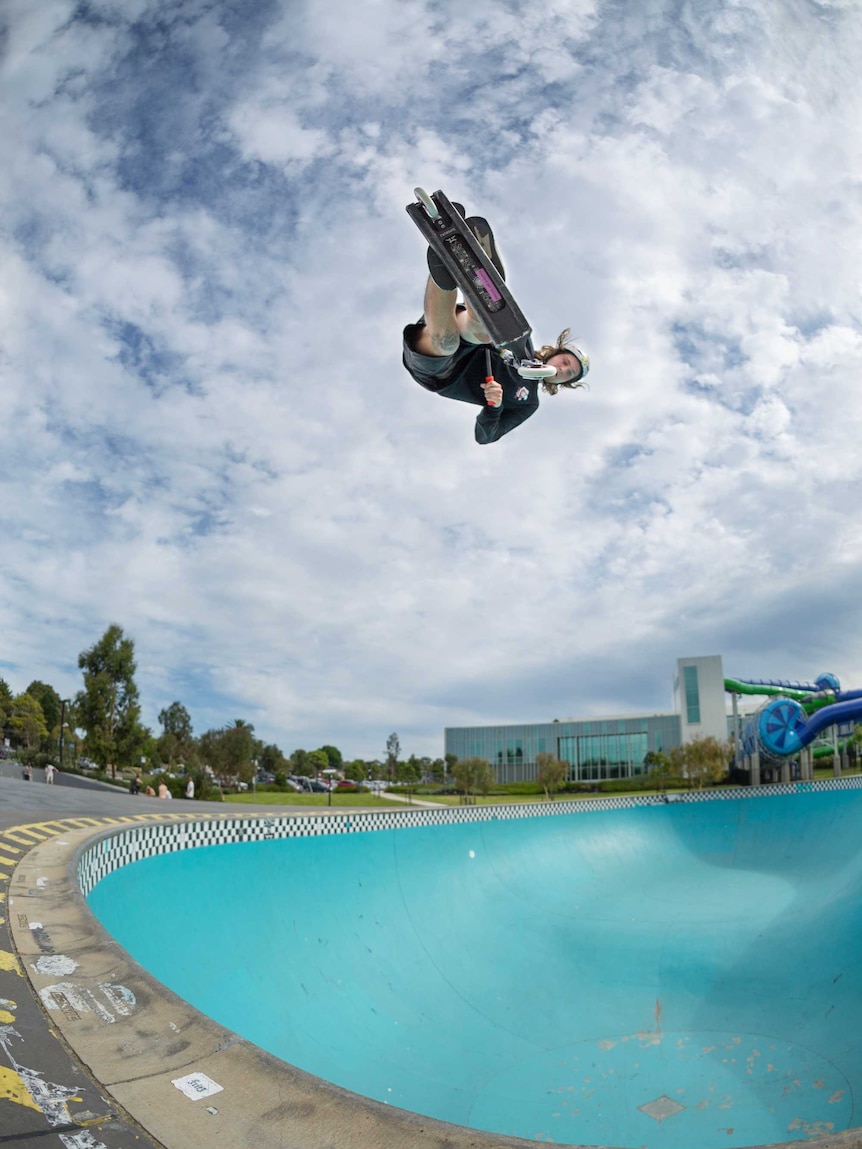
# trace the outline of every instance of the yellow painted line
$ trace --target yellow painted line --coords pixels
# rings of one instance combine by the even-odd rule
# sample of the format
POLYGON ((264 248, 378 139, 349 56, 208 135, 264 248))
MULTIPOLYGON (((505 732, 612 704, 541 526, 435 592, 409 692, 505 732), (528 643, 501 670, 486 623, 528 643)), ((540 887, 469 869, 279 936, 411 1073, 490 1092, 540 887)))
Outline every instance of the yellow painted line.
POLYGON ((13 831, 6 831, 5 836, 8 839, 21 845, 30 846, 37 842, 46 840, 47 835, 32 829, 22 827, 17 828, 13 831))
POLYGON ((0 881, 5 881, 9 880, 9 875, 4 873, 0 873, 0 881))
POLYGON ((15 972, 19 976, 23 976, 21 968, 17 959, 13 953, 4 950, 0 950, 0 971, 15 972))
POLYGON ((10 1068, 0 1067, 0 1099, 4 1099, 21 1106, 33 1109, 40 1113, 41 1109, 31 1095, 19 1074, 10 1068))
POLYGON ((0 849, 4 850, 7 854, 19 854, 23 851, 5 842, 0 845, 0 849))
POLYGON ((0 864, 11 867, 15 867, 17 864, 17 859, 8 858, 0 855, 0 864))

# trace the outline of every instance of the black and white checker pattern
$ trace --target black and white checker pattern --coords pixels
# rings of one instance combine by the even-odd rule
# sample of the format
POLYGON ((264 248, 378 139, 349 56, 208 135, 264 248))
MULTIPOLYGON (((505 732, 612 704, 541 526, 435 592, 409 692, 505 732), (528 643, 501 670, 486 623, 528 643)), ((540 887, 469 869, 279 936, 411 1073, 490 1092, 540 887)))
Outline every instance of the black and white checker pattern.
POLYGON ((800 793, 862 788, 862 775, 849 778, 722 790, 695 791, 665 796, 654 794, 640 796, 589 800, 560 800, 547 804, 528 803, 493 806, 419 808, 382 811, 300 816, 215 818, 209 820, 164 824, 143 824, 127 828, 105 837, 82 853, 78 866, 78 883, 85 896, 108 874, 121 867, 150 856, 186 849, 238 842, 412 828, 447 824, 580 814, 642 806, 726 800, 755 800, 800 793))

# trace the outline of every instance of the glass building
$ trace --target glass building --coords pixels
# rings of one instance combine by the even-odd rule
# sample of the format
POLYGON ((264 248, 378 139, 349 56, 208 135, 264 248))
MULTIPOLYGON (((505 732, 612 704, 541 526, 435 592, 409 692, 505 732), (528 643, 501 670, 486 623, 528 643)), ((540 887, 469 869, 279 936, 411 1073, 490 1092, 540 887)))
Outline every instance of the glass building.
POLYGON ((490 761, 498 782, 533 781, 537 774, 536 756, 547 751, 570 765, 568 781, 590 781, 628 777, 646 772, 644 760, 648 752, 668 751, 682 743, 680 715, 668 713, 642 716, 560 721, 538 724, 464 728, 445 728, 445 752, 455 754, 459 759, 477 757, 490 761))

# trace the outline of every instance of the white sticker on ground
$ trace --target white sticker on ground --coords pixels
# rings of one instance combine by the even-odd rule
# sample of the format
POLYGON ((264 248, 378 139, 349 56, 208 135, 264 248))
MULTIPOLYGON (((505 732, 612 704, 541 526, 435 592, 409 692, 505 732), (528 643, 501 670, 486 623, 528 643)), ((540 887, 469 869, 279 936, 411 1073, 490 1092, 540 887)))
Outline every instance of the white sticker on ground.
POLYGON ((187 1097, 193 1100, 201 1099, 223 1091, 223 1087, 219 1085, 202 1072, 196 1072, 186 1076, 172 1080, 172 1084, 187 1097))
POLYGON ((36 888, 43 889, 47 885, 48 879, 44 877, 39 877, 36 881, 36 888))
POLYGON ((119 1016, 129 1016, 136 1006, 136 999, 134 994, 126 987, 122 985, 109 983, 99 983, 99 988, 103 995, 119 1016))
POLYGON ((65 1149, 106 1149, 104 1143, 96 1140, 92 1133, 86 1130, 72 1135, 59 1134, 59 1138, 65 1149))
POLYGON ((29 928, 34 931, 39 930, 43 928, 43 924, 40 922, 29 922, 29 928))
POLYGON ((127 1016, 135 1009, 136 999, 133 993, 125 986, 108 983, 100 983, 97 988, 108 1004, 104 1004, 98 995, 89 989, 78 986, 70 982, 62 982, 43 988, 40 992, 40 996, 46 1008, 50 1010, 58 1010, 70 1008, 78 1013, 94 1012, 106 1024, 114 1023, 117 1019, 115 1015, 127 1016))
MULTIPOLYGON (((79 963, 73 959, 64 955, 47 955, 39 958, 35 963, 31 963, 31 967, 38 973, 59 976, 73 974, 79 967, 79 963)), ((37 928, 32 923, 31 929, 37 928)))

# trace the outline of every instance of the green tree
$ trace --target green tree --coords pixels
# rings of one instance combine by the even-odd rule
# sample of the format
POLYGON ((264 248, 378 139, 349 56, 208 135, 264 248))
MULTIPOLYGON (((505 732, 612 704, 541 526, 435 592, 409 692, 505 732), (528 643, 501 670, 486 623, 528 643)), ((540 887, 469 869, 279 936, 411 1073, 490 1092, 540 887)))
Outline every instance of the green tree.
POLYGON ((222 764, 223 754, 223 747, 222 738, 224 730, 210 729, 200 736, 197 741, 197 753, 201 768, 208 767, 214 775, 220 776, 224 773, 222 764))
POLYGON ((397 733, 393 732, 388 738, 386 744, 386 775, 390 780, 394 780, 397 775, 399 756, 400 758, 400 742, 397 733))
POLYGON ((273 774, 284 774, 287 770, 287 762, 283 753, 277 745, 273 744, 267 744, 262 747, 258 754, 258 764, 261 769, 273 774))
POLYGON ((79 655, 78 664, 83 673, 84 687, 75 700, 78 723, 85 732, 86 751, 101 768, 110 768, 112 776, 116 777, 116 767, 136 764, 148 733, 141 723, 138 690, 134 680, 136 668, 133 640, 124 636, 122 628, 112 623, 97 644, 79 655))
POLYGON ((161 759, 168 763, 170 769, 177 759, 185 763, 192 753, 194 746, 193 729, 189 712, 179 701, 175 701, 159 712, 158 719, 164 731, 158 741, 158 751, 161 759))
POLYGON ((705 784, 716 784, 725 778, 729 770, 730 750, 727 741, 720 741, 713 737, 702 737, 693 739, 684 745, 671 750, 668 756, 673 770, 688 780, 690 786, 701 790, 705 784))
POLYGON ((28 750, 38 746, 42 738, 47 738, 48 730, 40 702, 25 691, 12 700, 8 724, 14 739, 18 744, 28 750))
POLYGON ((222 773, 239 782, 249 783, 254 775, 253 752, 254 743, 253 726, 237 719, 233 725, 222 732, 222 773))
POLYGON ((569 764, 548 752, 541 752, 536 756, 537 772, 536 781, 544 788, 547 800, 552 800, 552 796, 563 787, 568 776, 569 770, 569 764))
POLYGON ((458 757, 453 753, 445 753, 444 762, 444 782, 453 777, 455 767, 458 761, 458 757))
POLYGON ((295 749, 290 757, 290 764, 293 775, 303 777, 308 777, 312 775, 313 771, 308 762, 309 752, 303 749, 295 749))
POLYGON ((40 702, 48 733, 43 739, 42 749, 52 754, 57 748, 59 736, 59 727, 62 703, 59 695, 53 687, 35 679, 27 688, 26 693, 40 702))
POLYGON ((13 697, 12 691, 4 679, 0 678, 0 736, 5 734, 11 710, 13 697))
POLYGON ((367 780, 369 776, 368 766, 363 759, 355 759, 350 762, 345 764, 344 769, 345 777, 357 782, 361 782, 367 780))
POLYGON ((328 768, 341 771, 343 768, 343 756, 339 749, 330 745, 323 745, 320 749, 327 756, 328 762, 328 768))
POLYGON ((317 777, 320 772, 329 768, 329 758, 323 749, 309 752, 307 756, 306 764, 312 776, 317 777))
POLYGON ((476 757, 458 760, 455 764, 452 774, 456 789, 464 796, 465 802, 469 804, 472 795, 477 792, 487 795, 494 784, 495 780, 494 774, 489 762, 482 758, 476 757))

